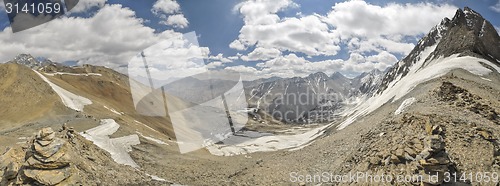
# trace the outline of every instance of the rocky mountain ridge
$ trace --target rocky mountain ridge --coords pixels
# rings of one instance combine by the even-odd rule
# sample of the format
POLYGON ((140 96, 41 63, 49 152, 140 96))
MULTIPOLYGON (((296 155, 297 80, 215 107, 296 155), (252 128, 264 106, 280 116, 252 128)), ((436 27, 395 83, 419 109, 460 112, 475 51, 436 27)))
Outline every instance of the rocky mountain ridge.
POLYGON ((406 76, 415 64, 422 65, 418 67, 414 67, 418 70, 425 67, 431 60, 448 57, 454 54, 466 55, 483 58, 495 63, 499 64, 500 54, 500 37, 495 29, 490 22, 484 19, 480 14, 465 6, 464 10, 458 9, 455 15, 452 19, 444 18, 441 23, 432 28, 430 32, 418 42, 417 46, 402 60, 398 62, 392 67, 388 71, 384 76, 380 87, 377 93, 380 93, 388 88, 389 84, 394 81, 406 76))
POLYGON ((57 64, 48 59, 39 60, 29 54, 19 54, 10 62, 13 62, 19 64, 24 65, 32 69, 34 69, 36 70, 44 67, 50 65, 55 65, 57 64))
POLYGON ((500 38, 493 26, 478 13, 467 7, 458 10, 452 19, 445 18, 424 37, 419 42, 409 55, 389 69, 383 78, 380 88, 374 96, 356 108, 340 126, 343 131, 352 123, 352 127, 373 126, 369 132, 363 134, 352 156, 346 159, 342 173, 368 172, 377 175, 408 176, 406 182, 393 181, 389 184, 402 185, 498 185, 498 180, 489 182, 464 175, 485 172, 499 173, 499 147, 498 143, 499 117, 498 83, 500 75, 500 66, 498 52, 500 48, 500 38), (380 116, 380 121, 372 122, 374 115, 380 116))

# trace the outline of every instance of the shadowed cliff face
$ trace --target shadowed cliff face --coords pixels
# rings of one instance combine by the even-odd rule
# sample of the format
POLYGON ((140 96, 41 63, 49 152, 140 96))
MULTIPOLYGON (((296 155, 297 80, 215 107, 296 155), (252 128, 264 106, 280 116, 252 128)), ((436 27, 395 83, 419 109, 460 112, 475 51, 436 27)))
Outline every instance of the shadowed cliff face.
POLYGON ((433 53, 433 57, 436 58, 440 56, 447 57, 451 55, 460 53, 466 55, 485 58, 491 61, 496 62, 494 59, 500 59, 500 37, 491 23, 483 18, 480 14, 469 8, 465 7, 463 11, 459 9, 451 21, 449 28, 446 34, 442 39, 433 53))

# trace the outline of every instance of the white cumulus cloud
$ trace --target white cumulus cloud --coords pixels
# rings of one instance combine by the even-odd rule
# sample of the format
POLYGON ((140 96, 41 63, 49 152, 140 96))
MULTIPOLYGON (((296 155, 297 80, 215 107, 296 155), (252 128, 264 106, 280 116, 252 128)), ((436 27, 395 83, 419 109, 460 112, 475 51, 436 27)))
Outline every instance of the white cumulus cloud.
POLYGON ((172 0, 159 0, 157 1, 156 1, 152 8, 152 12, 156 14, 171 14, 176 13, 180 11, 180 6, 176 1, 172 0))
POLYGON ((179 28, 185 28, 187 27, 189 22, 188 21, 184 16, 183 14, 177 14, 169 16, 168 16, 167 20, 161 23, 167 24, 165 25, 170 25, 179 28))
POLYGON ((128 68, 129 76, 140 80, 146 78, 143 60, 147 62, 151 77, 158 82, 153 84, 161 85, 179 78, 181 78, 200 73, 205 72, 207 68, 203 59, 207 58, 209 52, 208 48, 200 47, 197 46, 196 36, 194 32, 184 34, 180 34, 161 41, 143 50, 141 55, 137 54, 128 62, 128 68))
POLYGON ((239 50, 244 50, 252 45, 258 48, 276 49, 281 51, 300 52, 309 55, 335 55, 340 48, 337 46, 338 40, 338 36, 334 33, 330 31, 327 24, 321 20, 319 16, 315 15, 311 15, 303 17, 294 17, 280 18, 277 13, 288 8, 295 8, 299 6, 290 0, 250 0, 238 4, 235 8, 242 15, 245 24, 241 29, 238 38, 230 44, 230 47, 239 50))
POLYGON ((215 56, 209 56, 209 58, 208 59, 213 62, 229 63, 234 61, 233 60, 233 59, 228 58, 224 57, 225 56, 221 53, 220 53, 215 56))
POLYGON ((160 33, 155 33, 155 30, 143 24, 143 19, 136 17, 135 12, 128 8, 117 5, 105 5, 93 15, 87 18, 75 17, 64 17, 54 20, 42 25, 20 32, 12 33, 10 26, 0 32, 0 61, 7 61, 13 58, 20 53, 29 53, 35 56, 47 57, 52 60, 61 62, 71 60, 77 61, 81 64, 85 63, 112 67, 117 67, 121 65, 126 65, 131 58, 144 49, 162 40, 174 37, 179 37, 180 33, 171 30, 167 30, 160 33))
POLYGON ((496 12, 500 13, 500 0, 496 3, 496 4, 490 7, 490 9, 491 9, 496 12))
POLYGON ((316 72, 324 72, 330 75, 337 71, 347 75, 355 75, 359 72, 363 72, 370 71, 374 69, 383 70, 395 63, 398 59, 393 55, 385 51, 374 55, 366 56, 366 57, 358 53, 351 53, 349 59, 345 60, 339 59, 317 61, 313 62, 293 54, 284 55, 267 61, 259 63, 254 67, 246 66, 242 65, 226 67, 227 70, 232 70, 240 72, 245 80, 254 80, 260 78, 267 78, 275 76, 288 78, 293 77, 304 77, 316 72))
POLYGON ((234 8, 243 18, 244 24, 240 30, 239 35, 228 47, 245 52, 240 59, 247 61, 266 61, 254 67, 233 66, 229 68, 260 76, 299 76, 320 71, 342 71, 348 74, 352 74, 375 69, 383 70, 398 61, 394 54, 407 55, 414 47, 413 42, 425 34, 445 17, 453 16, 457 8, 451 5, 445 4, 440 5, 431 3, 409 3, 405 4, 389 3, 385 5, 374 5, 361 0, 336 3, 325 15, 315 14, 305 15, 300 12, 292 16, 281 16, 281 12, 301 7, 291 0, 249 0, 239 4, 234 8), (346 60, 334 58, 341 49, 350 54, 350 58, 346 60), (312 56, 330 56, 333 60, 309 61, 312 56), (298 56, 308 56, 307 59, 298 56))
POLYGON ((246 50, 247 48, 246 46, 242 44, 239 40, 234 40, 234 41, 230 43, 229 47, 237 50, 246 50))
POLYGON ((275 58, 281 55, 281 51, 277 49, 273 48, 266 48, 258 47, 247 55, 248 56, 242 56, 242 60, 247 61, 251 61, 266 60, 275 58))
POLYGON ((428 32, 431 28, 437 24, 445 17, 453 16, 457 8, 447 4, 439 5, 428 3, 406 4, 400 4, 390 3, 385 6, 372 5, 364 1, 346 1, 348 2, 337 3, 332 7, 332 11, 327 14, 324 20, 334 27, 339 33, 341 37, 353 42, 352 49, 360 52, 381 51, 381 50, 403 54, 408 54, 414 45, 401 39, 406 36, 413 37, 417 37, 428 32))
POLYGON ((151 12, 152 12, 161 19, 160 24, 168 25, 172 26, 176 28, 185 28, 188 26, 189 22, 181 12, 181 8, 179 4, 174 0, 157 0, 153 6, 151 10, 151 12))
POLYGON ((246 24, 266 24, 264 23, 272 24, 278 22, 279 18, 276 13, 287 8, 294 7, 298 7, 298 5, 291 0, 250 0, 237 4, 234 8, 234 10, 239 12, 244 16, 244 20, 246 24))
POLYGON ((364 1, 349 1, 338 3, 333 6, 332 11, 327 14, 327 21, 333 25, 344 37, 345 35, 352 36, 375 37, 387 35, 416 35, 426 33, 430 30, 430 28, 437 24, 445 17, 453 16, 457 8, 448 4, 439 5, 428 3, 406 4, 399 4, 391 3, 385 6, 372 5, 364 1))

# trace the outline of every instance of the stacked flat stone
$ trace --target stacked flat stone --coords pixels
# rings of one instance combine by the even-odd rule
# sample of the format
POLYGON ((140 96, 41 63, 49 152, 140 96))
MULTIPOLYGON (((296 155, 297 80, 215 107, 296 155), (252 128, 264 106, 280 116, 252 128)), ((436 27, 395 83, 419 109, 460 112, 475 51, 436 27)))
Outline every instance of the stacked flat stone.
POLYGON ((68 147, 65 140, 56 137, 56 133, 50 128, 44 128, 37 134, 32 146, 31 153, 26 162, 23 172, 25 176, 38 182, 44 185, 56 185, 60 184, 72 176, 72 169, 70 165, 70 158, 67 152, 68 147))
POLYGON ((449 168, 450 160, 447 153, 445 151, 445 144, 442 136, 438 135, 429 135, 424 140, 424 145, 425 149, 417 156, 420 166, 423 167, 423 176, 424 180, 422 180, 422 184, 427 185, 439 185, 443 183, 445 177, 445 173, 450 171, 449 168), (438 180, 430 180, 430 175, 437 175, 438 180))

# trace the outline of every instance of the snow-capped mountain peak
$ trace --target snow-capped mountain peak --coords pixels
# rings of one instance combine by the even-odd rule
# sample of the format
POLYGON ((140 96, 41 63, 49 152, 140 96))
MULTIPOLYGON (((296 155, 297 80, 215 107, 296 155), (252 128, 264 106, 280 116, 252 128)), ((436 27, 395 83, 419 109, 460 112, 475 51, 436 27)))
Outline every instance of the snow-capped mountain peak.
POLYGON ((388 102, 394 102, 405 96, 416 87, 420 84, 444 75, 456 69, 462 69, 479 76, 500 72, 500 37, 492 25, 479 14, 467 7, 463 10, 459 9, 456 13, 452 20, 446 18, 438 25, 431 29, 429 33, 418 43, 408 56, 391 67, 384 76, 380 87, 375 95, 356 107, 349 116, 339 127, 340 130, 353 122, 359 117, 362 117, 371 112, 377 109, 382 105, 388 102))
POLYGON ((500 59, 500 48, 498 47, 500 44, 500 37, 492 24, 483 18, 480 14, 465 6, 464 10, 458 9, 451 22, 450 28, 447 32, 447 36, 443 38, 433 53, 434 59, 440 56, 447 57, 456 54, 466 55, 484 58, 491 61, 496 61, 492 59, 500 59))
POLYGON ((30 68, 34 69, 38 69, 45 66, 52 64, 53 64, 53 62, 47 59, 43 60, 37 60, 36 58, 29 54, 19 54, 14 58, 13 62, 19 64, 24 65, 30 68))
POLYGON ((437 59, 441 57, 447 57, 456 54, 483 58, 493 62, 500 58, 500 37, 490 22, 486 20, 478 13, 465 6, 464 10, 458 9, 455 15, 452 19, 444 18, 441 23, 432 28, 428 34, 419 41, 415 48, 411 51, 409 55, 391 67, 383 79, 378 94, 387 89, 390 82, 396 81, 407 75, 412 69, 416 71, 425 67, 429 64, 429 61, 437 59))
POLYGON ((307 77, 318 81, 322 80, 325 80, 329 78, 328 75, 324 74, 326 73, 321 72, 318 72, 311 74, 307 77))

